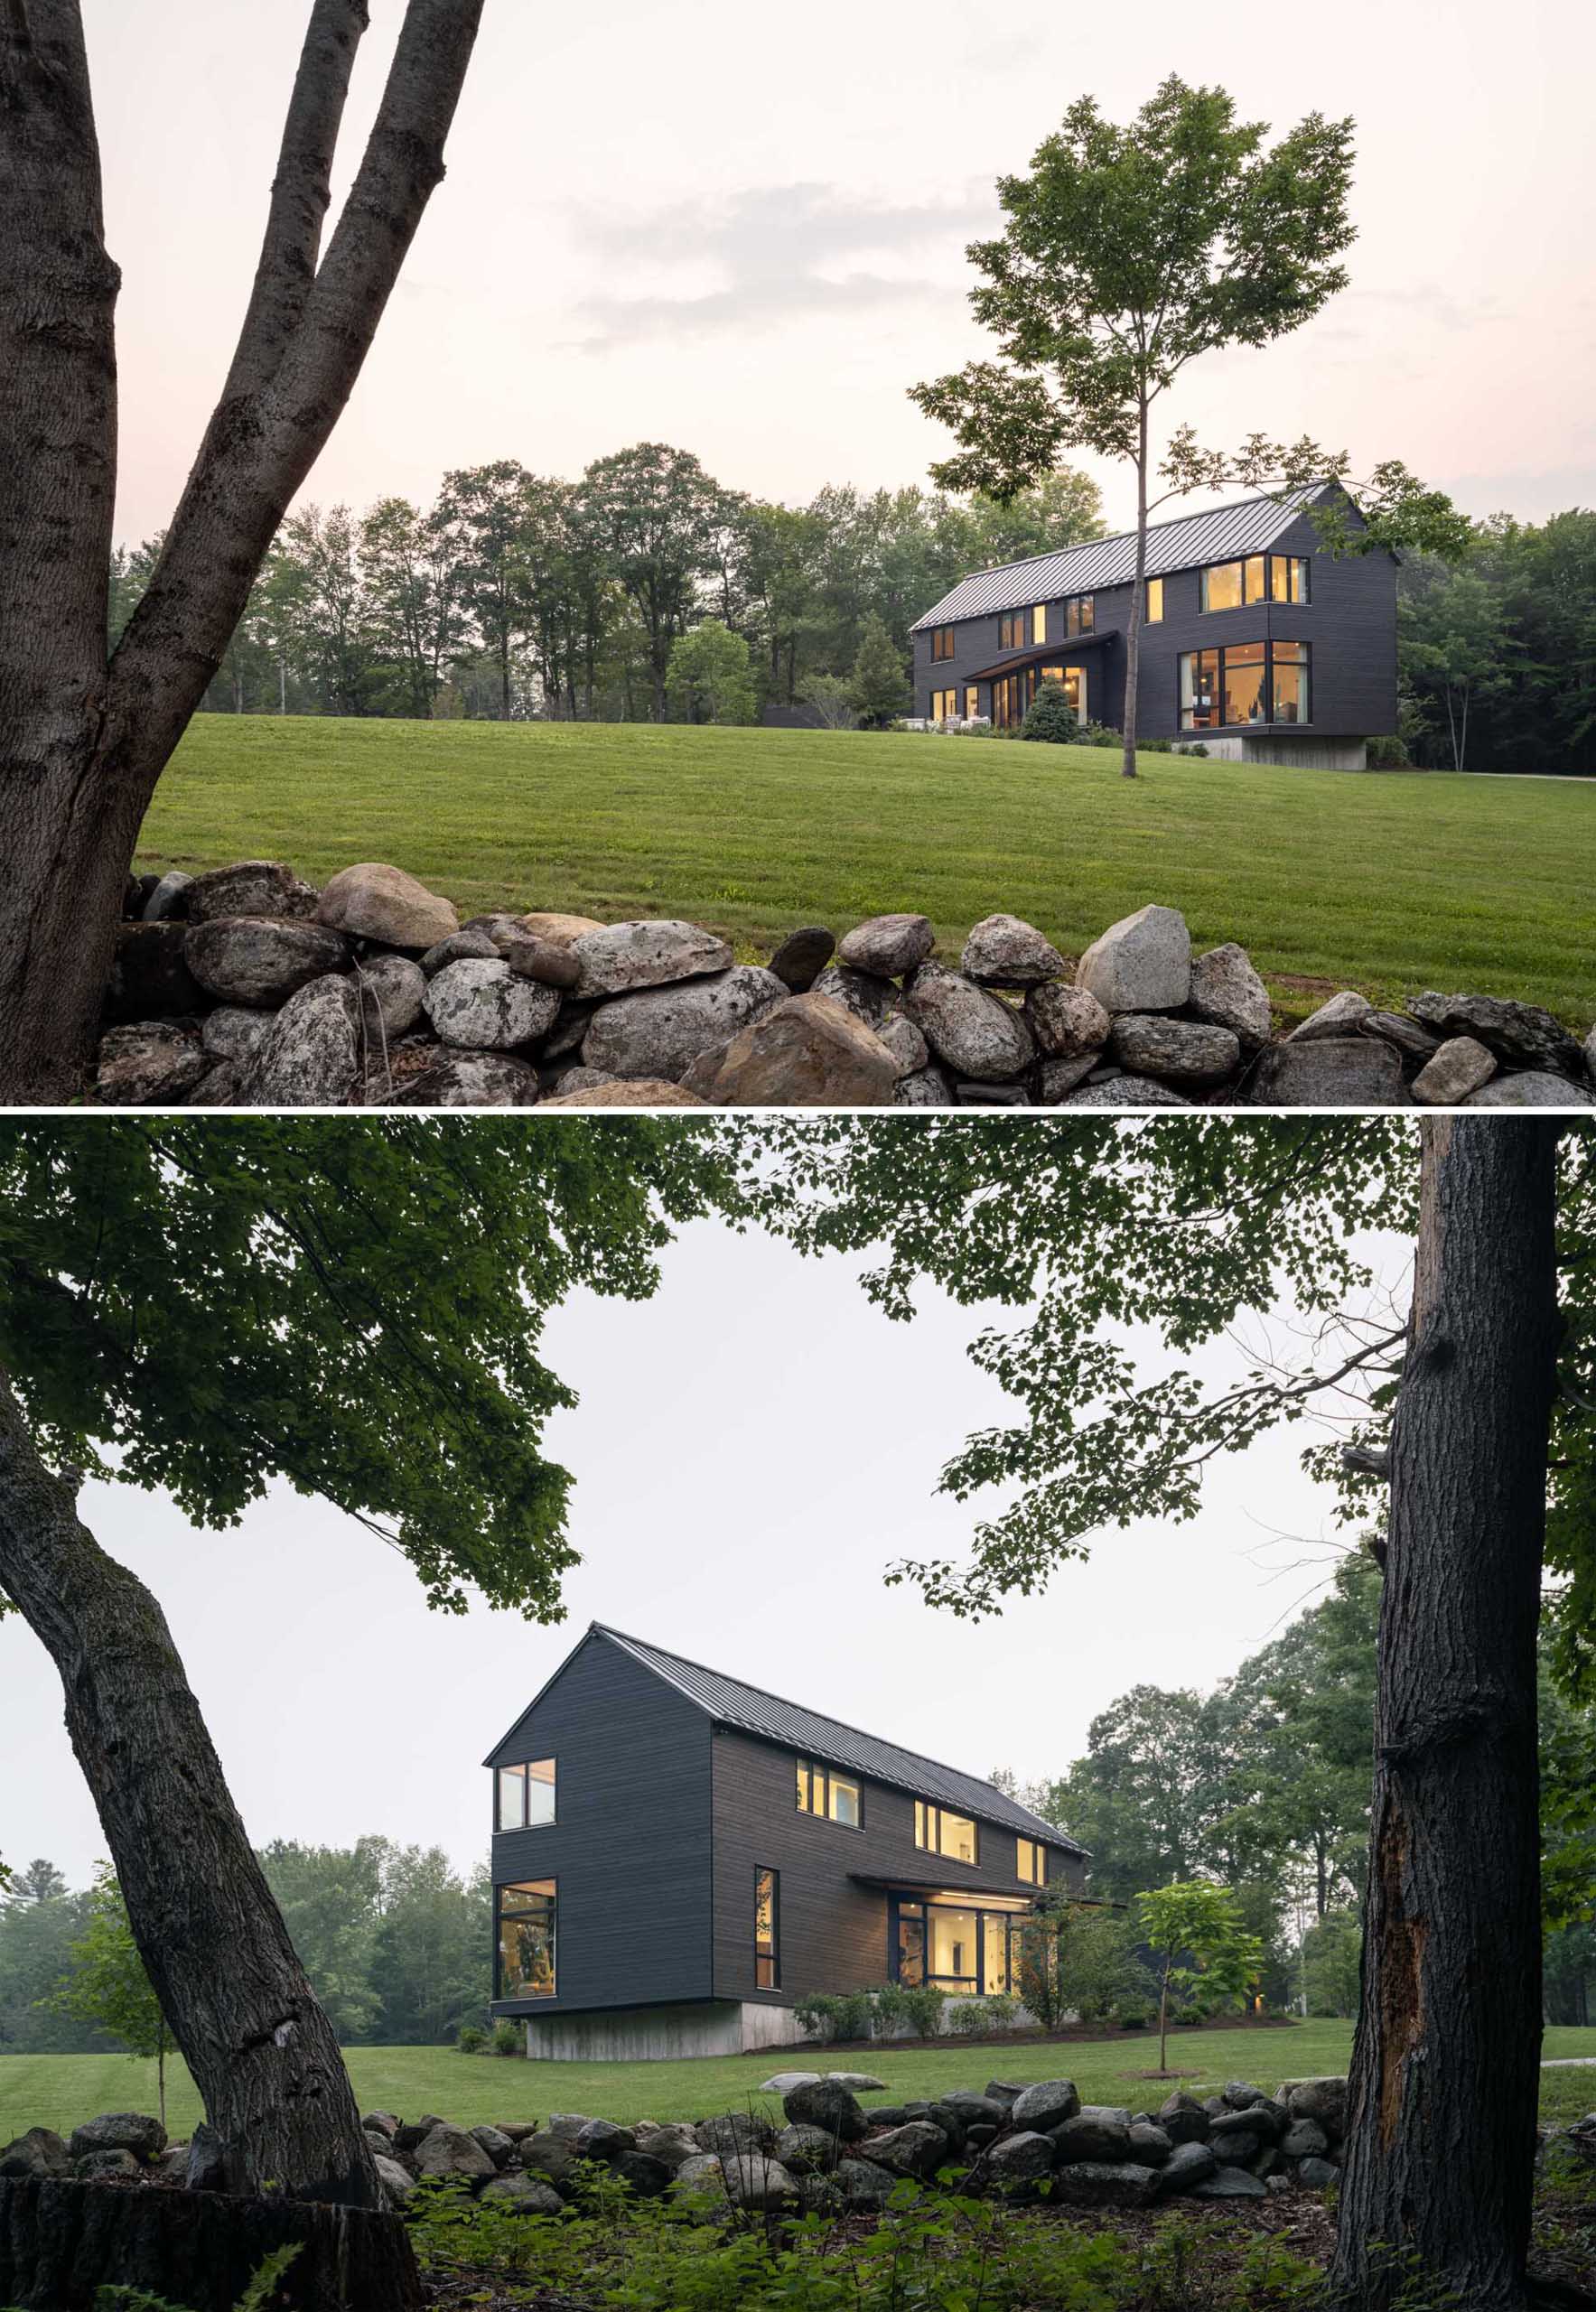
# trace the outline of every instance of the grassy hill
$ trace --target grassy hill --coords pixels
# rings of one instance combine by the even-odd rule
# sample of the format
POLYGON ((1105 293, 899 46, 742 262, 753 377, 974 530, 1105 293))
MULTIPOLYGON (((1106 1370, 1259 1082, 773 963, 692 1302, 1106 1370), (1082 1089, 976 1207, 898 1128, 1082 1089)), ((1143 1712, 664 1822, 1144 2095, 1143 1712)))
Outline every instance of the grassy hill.
MULTIPOLYGON (((863 2068, 887 2081, 886 2092, 863 2097, 867 2105, 936 2094, 959 2084, 981 2087, 990 2076, 1028 2082, 1063 2075, 1076 2079, 1084 2101, 1156 2108, 1176 2083, 1206 2094, 1239 2076, 1273 2091, 1282 2079, 1346 2071, 1351 2050, 1351 2023, 1323 2021, 1298 2025, 1174 2033, 1169 2064, 1180 2081, 1148 2077, 1157 2060, 1157 2038, 1123 2033, 1104 2040, 968 2046, 779 2051, 748 2057, 634 2064, 532 2063, 460 2055, 443 2047, 356 2047, 345 2055, 361 2110, 385 2109, 413 2119, 431 2111, 463 2125, 546 2119, 551 2111, 586 2112, 624 2123, 641 2119, 702 2118, 756 2102, 775 2110, 777 2099, 757 2095, 758 2083, 780 2068, 863 2068)), ((0 2144, 36 2124, 61 2131, 103 2111, 154 2109, 154 2064, 113 2055, 0 2056, 0 2144)), ((1596 2103, 1596 2073, 1573 2068, 1542 2071, 1542 2119, 1571 2121, 1596 2103)), ((200 2116, 199 2102, 181 2061, 169 2066, 169 2129, 174 2138, 185 2137, 200 2116)), ((1596 2056, 1596 2029, 1547 2031, 1544 2056, 1596 2056)))
POLYGON ((140 865, 202 868, 251 856, 282 857, 315 880, 359 859, 403 864, 471 913, 493 906, 684 917, 721 928, 753 960, 798 923, 824 922, 840 931, 865 915, 902 908, 929 914, 949 960, 973 921, 999 909, 1026 917, 1074 956, 1112 921, 1152 900, 1181 908, 1200 946, 1236 938, 1248 947, 1288 1014, 1311 1009, 1328 981, 1386 1001, 1428 987, 1510 995, 1546 1004, 1584 1032, 1596 1011, 1596 783, 1415 775, 1357 776, 1147 754, 1139 782, 1122 781, 1113 752, 916 735, 206 716, 193 723, 145 824, 140 865))

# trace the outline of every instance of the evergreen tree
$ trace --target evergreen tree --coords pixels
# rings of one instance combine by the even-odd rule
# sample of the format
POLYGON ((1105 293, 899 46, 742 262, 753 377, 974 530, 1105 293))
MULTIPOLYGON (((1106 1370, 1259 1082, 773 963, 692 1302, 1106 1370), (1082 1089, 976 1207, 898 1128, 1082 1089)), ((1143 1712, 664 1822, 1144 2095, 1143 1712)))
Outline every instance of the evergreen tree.
POLYGON ((909 688, 902 657, 883 620, 873 613, 866 623, 853 671, 852 699, 863 726, 869 729, 884 728, 908 710, 909 688))
POLYGON ((1055 679, 1042 681, 1022 722, 1021 735, 1023 740, 1055 743, 1070 743, 1078 737, 1078 721, 1061 684, 1055 679))

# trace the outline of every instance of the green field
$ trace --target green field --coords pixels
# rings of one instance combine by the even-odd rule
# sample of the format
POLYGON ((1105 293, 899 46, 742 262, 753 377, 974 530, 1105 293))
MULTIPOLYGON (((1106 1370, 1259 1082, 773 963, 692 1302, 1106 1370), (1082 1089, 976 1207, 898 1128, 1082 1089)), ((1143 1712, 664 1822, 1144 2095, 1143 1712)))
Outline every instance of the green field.
POLYGON ((753 960, 797 924, 823 921, 840 932, 866 915, 901 909, 929 914, 949 960, 973 921, 998 910, 1029 918, 1074 956, 1113 920, 1153 900, 1182 909, 1199 947, 1236 939, 1247 947, 1289 1014, 1302 1015, 1324 991, 1293 980, 1356 986, 1385 1002, 1426 988, 1504 994, 1544 1003, 1584 1032, 1596 1014, 1596 782, 1313 772, 1148 754, 1138 783, 1122 781, 1113 752, 935 737, 602 725, 505 725, 202 716, 192 726, 145 822, 140 866, 201 869, 254 855, 284 859, 314 881, 359 859, 402 864, 471 913, 494 907, 683 917, 721 928, 753 960))
MULTIPOLYGON (((553 2111, 578 2112, 615 2121, 695 2119, 776 2099, 757 2096, 758 2083, 780 2068, 863 2068, 887 2081, 886 2092, 863 2097, 866 2105, 933 2095, 960 2084, 981 2088, 991 2076, 1024 2081, 1064 2075, 1075 2079, 1085 2101, 1155 2107, 1176 2084, 1146 2077, 1157 2059, 1157 2037, 1124 2034, 1102 2041, 967 2047, 769 2052, 760 2056, 635 2065, 551 2063, 462 2056, 443 2047, 356 2047, 346 2057, 359 2105, 414 2118, 431 2112, 462 2124, 543 2120, 553 2111)), ((104 2110, 154 2109, 154 2065, 118 2056, 15 2056, 0 2057, 0 2143, 34 2124, 62 2131, 104 2110)), ((1283 2078, 1346 2071, 1351 2046, 1350 2023, 1317 2022, 1275 2028, 1176 2033, 1171 2038, 1170 2065, 1183 2085, 1205 2093, 1239 2076, 1272 2091, 1283 2078)), ((1543 2118, 1570 2121, 1596 2107, 1596 2070, 1543 2071, 1543 2118)), ((174 2139, 185 2136, 201 2115, 197 2098, 181 2063, 169 2067, 169 2127, 174 2139)), ((1545 2056, 1596 2056, 1596 2028, 1548 2030, 1545 2056)))

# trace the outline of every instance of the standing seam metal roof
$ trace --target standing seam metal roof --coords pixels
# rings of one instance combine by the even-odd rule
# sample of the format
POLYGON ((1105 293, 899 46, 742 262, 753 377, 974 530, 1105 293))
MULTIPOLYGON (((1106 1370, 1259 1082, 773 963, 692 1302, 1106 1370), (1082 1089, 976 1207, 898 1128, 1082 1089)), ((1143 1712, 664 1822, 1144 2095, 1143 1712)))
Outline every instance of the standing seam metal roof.
MULTIPOLYGON (((915 623, 910 632, 1040 603, 1131 581, 1135 568, 1135 533, 1132 531, 968 576, 915 623)), ((1267 550, 1321 493, 1321 485, 1312 485, 1280 499, 1266 495, 1150 527, 1144 574, 1149 577, 1267 550)))
POLYGON ((605 1636, 671 1684, 715 1720, 882 1782, 1083 1855, 1089 1851, 1069 1835, 980 1778, 931 1760, 595 1622, 588 1634, 605 1636))

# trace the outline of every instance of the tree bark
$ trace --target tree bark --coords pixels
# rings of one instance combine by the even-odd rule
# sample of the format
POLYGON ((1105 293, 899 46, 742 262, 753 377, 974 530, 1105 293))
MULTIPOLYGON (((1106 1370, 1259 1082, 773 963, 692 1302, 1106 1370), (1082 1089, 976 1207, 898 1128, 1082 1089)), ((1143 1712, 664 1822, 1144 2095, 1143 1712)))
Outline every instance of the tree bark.
POLYGON ((1149 453, 1148 405, 1144 395, 1139 405, 1137 457, 1137 524, 1134 573, 1126 624, 1126 659, 1123 719, 1122 775, 1128 778, 1137 778, 1136 750, 1138 716, 1140 636, 1144 602, 1148 514, 1147 469, 1149 453))
POLYGON ((1340 2297, 1364 2312, 1386 2312, 1417 2271, 1461 2312, 1511 2312, 1525 2302, 1541 2029, 1535 1640, 1539 1611, 1548 1431, 1558 1327, 1554 1241, 1556 1123, 1441 1118, 1423 1123, 1423 1184, 1408 1356, 1392 1432, 1389 1541, 1379 1635, 1375 1764, 1364 1969, 1333 2279, 1340 2297))
POLYGON ((78 0, 11 0, 0 29, 0 816, 8 847, 0 889, 0 1101, 54 1100, 75 1091, 92 1043, 134 845, 155 785, 222 660, 273 536, 345 406, 443 164, 443 154, 484 0, 409 0, 387 85, 355 183, 324 258, 317 263, 331 156, 366 0, 315 0, 292 100, 257 279, 231 370, 148 586, 107 667, 105 633, 117 443, 113 314, 118 275, 104 247, 98 157, 78 0))
POLYGON ((50 1653, 62 1681, 67 1728, 109 1844, 135 1938, 165 2017, 225 2148, 229 2189, 378 2208, 382 2195, 335 2036, 304 1975, 227 1787, 224 1775, 159 1605, 141 1582, 101 1549, 76 1514, 76 1482, 51 1473, 39 1458, 16 1395, 0 1375, 0 1585, 50 1653))

